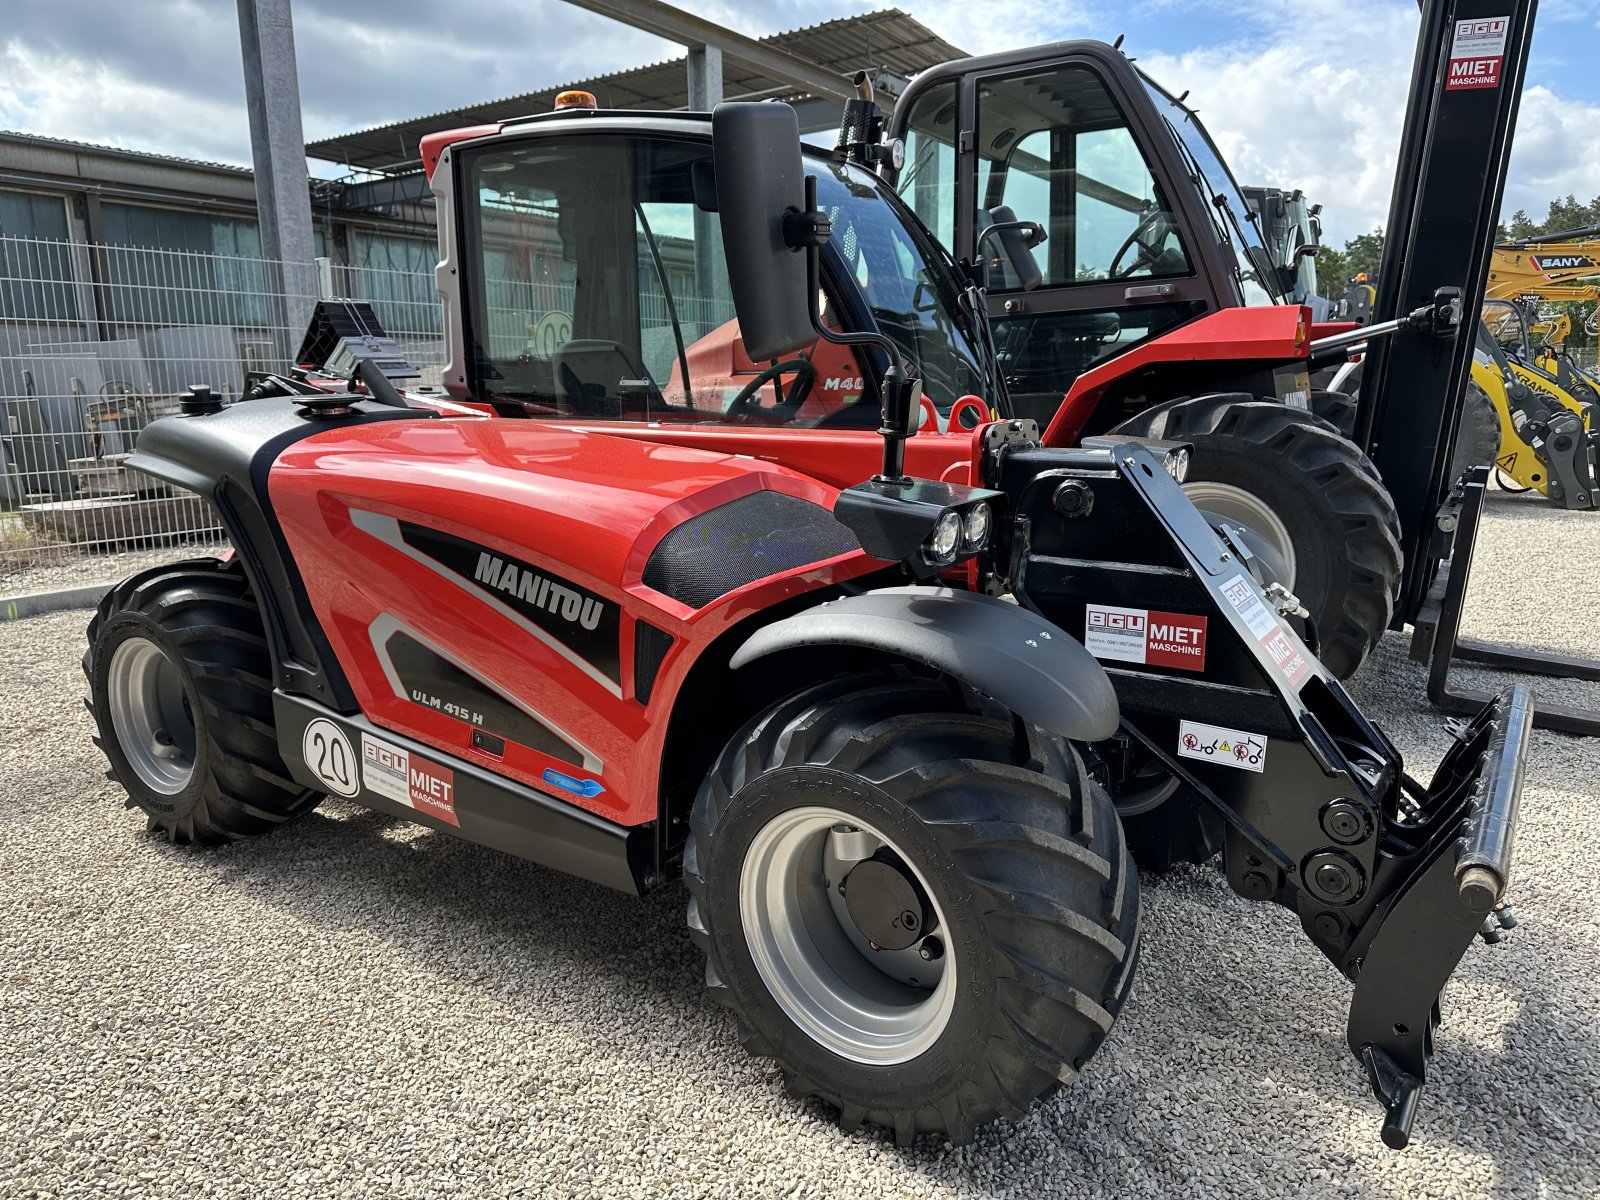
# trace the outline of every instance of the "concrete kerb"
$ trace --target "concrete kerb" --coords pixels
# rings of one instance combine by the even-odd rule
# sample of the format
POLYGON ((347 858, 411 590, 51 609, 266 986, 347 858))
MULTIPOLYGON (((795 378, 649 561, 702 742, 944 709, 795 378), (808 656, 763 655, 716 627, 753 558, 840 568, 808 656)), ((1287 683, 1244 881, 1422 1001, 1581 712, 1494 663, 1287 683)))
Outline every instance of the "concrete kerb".
POLYGON ((114 584, 107 583, 0 598, 0 621, 8 622, 59 611, 94 608, 114 584))

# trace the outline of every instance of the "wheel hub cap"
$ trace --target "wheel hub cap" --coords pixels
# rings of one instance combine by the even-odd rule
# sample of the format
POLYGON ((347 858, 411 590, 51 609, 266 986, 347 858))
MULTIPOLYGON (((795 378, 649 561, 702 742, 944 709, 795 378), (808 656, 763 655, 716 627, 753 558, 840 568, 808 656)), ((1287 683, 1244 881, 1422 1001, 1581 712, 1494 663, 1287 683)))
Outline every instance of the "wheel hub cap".
POLYGON ((129 765, 144 785, 160 795, 176 795, 187 786, 193 774, 197 740, 191 703, 180 672, 162 648, 147 638, 130 637, 116 646, 106 675, 107 702, 116 739, 129 765))
POLYGON ((1182 490, 1212 524, 1223 523, 1231 526, 1268 574, 1268 582, 1278 582, 1291 591, 1295 588, 1297 563, 1294 546, 1287 528, 1270 505, 1253 493, 1234 485, 1210 480, 1192 480, 1182 485, 1182 490))
POLYGON ((923 878, 883 832, 831 807, 807 806, 779 814, 760 830, 746 852, 739 883, 741 921, 752 961, 766 988, 785 1015, 818 1044, 852 1062, 885 1065, 909 1061, 933 1046, 948 1024, 958 992, 955 959, 930 932, 944 923, 923 878))

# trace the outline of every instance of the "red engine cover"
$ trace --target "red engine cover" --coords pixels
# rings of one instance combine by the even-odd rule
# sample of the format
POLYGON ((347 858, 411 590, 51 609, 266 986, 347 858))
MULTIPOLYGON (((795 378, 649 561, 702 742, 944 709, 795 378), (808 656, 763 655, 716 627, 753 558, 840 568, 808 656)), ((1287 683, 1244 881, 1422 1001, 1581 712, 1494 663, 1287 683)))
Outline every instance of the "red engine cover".
POLYGON ((292 445, 271 469, 269 492, 315 613, 369 720, 628 825, 655 817, 658 763, 676 692, 697 655, 729 626, 782 600, 877 568, 882 565, 849 547, 735 588, 697 609, 644 584, 645 567, 660 540, 690 518, 754 493, 774 493, 831 509, 836 490, 785 468, 753 459, 514 420, 454 419, 336 427, 292 445), (635 697, 635 625, 641 618, 673 639, 646 704, 635 697))

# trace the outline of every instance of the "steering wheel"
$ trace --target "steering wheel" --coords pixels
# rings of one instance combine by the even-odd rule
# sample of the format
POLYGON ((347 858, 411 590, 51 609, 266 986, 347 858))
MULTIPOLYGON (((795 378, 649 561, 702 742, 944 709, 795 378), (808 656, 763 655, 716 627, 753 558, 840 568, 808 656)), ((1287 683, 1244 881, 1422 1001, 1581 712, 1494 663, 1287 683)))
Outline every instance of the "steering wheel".
POLYGON ((811 361, 801 356, 774 363, 763 370, 745 384, 731 402, 725 412, 727 418, 737 418, 758 415, 754 407, 755 398, 764 386, 785 374, 794 373, 795 377, 782 401, 774 411, 786 410, 780 414, 785 419, 803 404, 814 384, 817 372, 811 361))
POLYGON ((1118 279, 1128 277, 1145 265, 1153 265, 1159 261, 1160 244, 1173 229, 1171 217, 1164 209, 1156 208, 1145 215, 1119 247, 1110 264, 1108 279, 1118 279), (1126 254, 1135 247, 1139 249, 1136 258, 1127 268, 1119 270, 1119 265, 1126 254))

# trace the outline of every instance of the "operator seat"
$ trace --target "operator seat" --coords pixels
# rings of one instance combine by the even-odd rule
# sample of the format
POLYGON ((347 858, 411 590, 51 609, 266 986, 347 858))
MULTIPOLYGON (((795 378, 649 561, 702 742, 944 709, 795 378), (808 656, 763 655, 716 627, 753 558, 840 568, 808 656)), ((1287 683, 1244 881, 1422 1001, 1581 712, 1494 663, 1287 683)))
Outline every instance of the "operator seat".
POLYGON ((553 363, 558 398, 576 416, 603 419, 620 419, 624 417, 625 398, 639 390, 641 381, 652 395, 656 390, 642 366, 634 361, 620 344, 606 339, 572 339, 554 350, 553 363))

